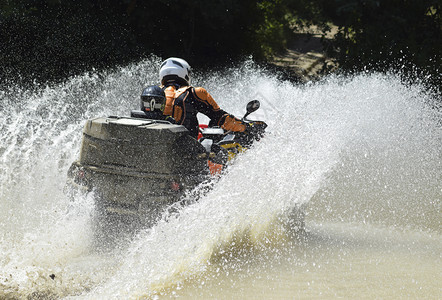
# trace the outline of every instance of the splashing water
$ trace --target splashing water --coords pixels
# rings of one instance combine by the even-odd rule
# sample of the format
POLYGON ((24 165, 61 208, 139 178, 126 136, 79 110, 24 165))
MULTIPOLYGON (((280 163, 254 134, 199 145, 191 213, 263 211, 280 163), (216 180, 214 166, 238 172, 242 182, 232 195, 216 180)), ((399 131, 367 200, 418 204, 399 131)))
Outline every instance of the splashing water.
MULTIPOLYGON (((329 77, 318 83, 301 86, 279 81, 276 76, 263 72, 250 61, 222 73, 198 75, 193 84, 204 86, 224 109, 237 116, 243 115, 246 101, 258 98, 263 107, 249 118, 264 119, 269 125, 269 134, 251 149, 238 157, 209 193, 202 195, 199 201, 181 209, 179 214, 166 216, 152 228, 139 233, 129 246, 114 253, 100 255, 91 250, 90 222, 93 217, 93 194, 76 197, 76 202, 69 202, 63 191, 68 167, 78 157, 83 123, 86 119, 98 116, 126 115, 138 106, 139 95, 144 85, 156 83, 159 59, 152 58, 110 73, 79 76, 59 85, 30 91, 15 87, 1 93, 1 117, 0 233, 0 297, 96 298, 117 299, 174 295, 185 286, 189 297, 205 293, 192 291, 193 281, 199 286, 212 281, 210 296, 217 295, 216 281, 222 285, 230 272, 242 270, 245 277, 251 277, 283 261, 290 261, 293 254, 299 264, 300 247, 315 259, 326 256, 320 248, 333 248, 333 240, 346 240, 355 235, 360 239, 376 239, 380 230, 385 239, 395 240, 407 232, 430 248, 429 252, 440 267, 440 203, 442 196, 441 176, 442 172, 440 113, 431 108, 437 99, 418 85, 409 88, 396 75, 362 74, 350 77, 329 77), (306 206, 307 219, 305 240, 291 237, 286 226, 291 208, 306 206), (260 257, 257 248, 264 252, 260 257)), ((235 289, 224 287, 224 293, 235 289)))

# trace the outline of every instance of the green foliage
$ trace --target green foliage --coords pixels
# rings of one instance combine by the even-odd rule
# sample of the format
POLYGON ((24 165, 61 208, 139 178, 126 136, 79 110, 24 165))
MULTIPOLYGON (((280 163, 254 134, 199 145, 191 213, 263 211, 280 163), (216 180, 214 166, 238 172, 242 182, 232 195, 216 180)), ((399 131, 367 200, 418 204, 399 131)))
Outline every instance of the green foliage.
POLYGON ((383 71, 400 68, 407 77, 417 75, 423 78, 426 74, 430 83, 442 90, 442 80, 441 76, 442 64, 442 3, 438 0, 284 0, 295 19, 294 26, 299 29, 313 25, 317 25, 323 32, 324 37, 330 28, 329 22, 338 26, 338 32, 332 41, 324 40, 328 56, 336 59, 341 69, 346 70, 374 70, 383 71))
POLYGON ((25 82, 35 81, 40 82, 56 80, 95 68, 107 68, 119 63, 129 62, 137 51, 137 47, 131 41, 120 21, 114 14, 102 10, 101 6, 85 0, 73 3, 65 1, 55 1, 51 0, 43 1, 18 0, 1 2, 1 7, 8 7, 8 10, 3 11, 0 20, 0 78, 2 82, 11 78, 15 80, 19 79, 25 82))
POLYGON ((101 1, 83 0, 70 1, 60 0, 0 0, 0 79, 19 77, 23 79, 42 81, 55 80, 94 68, 106 68, 136 60, 153 53, 162 57, 173 56, 185 57, 194 66, 209 64, 213 67, 251 54, 256 59, 265 59, 285 49, 293 31, 316 25, 326 34, 330 29, 329 23, 338 25, 338 34, 326 47, 329 56, 336 58, 341 68, 349 70, 373 69, 385 70, 399 63, 404 70, 412 70, 414 66, 430 74, 434 84, 441 86, 442 5, 439 0, 221 0, 206 1, 200 0, 105 0, 101 1))
POLYGON ((255 32, 257 36, 263 55, 267 57, 284 50, 287 44, 287 31, 289 27, 288 9, 284 4, 282 0, 277 0, 273 1, 261 1, 256 4, 259 9, 263 19, 255 32))
POLYGON ((410 74, 416 72, 416 68, 424 73, 432 75, 431 79, 435 85, 441 85, 442 34, 441 11, 442 6, 440 1, 426 0, 421 1, 407 0, 386 0, 382 1, 368 0, 363 1, 357 0, 336 0, 336 16, 340 27, 330 50, 329 54, 337 58, 342 68, 349 69, 369 69, 384 70, 391 67, 395 68, 399 67, 410 74))
POLYGON ((138 1, 127 17, 128 23, 136 36, 137 41, 141 44, 143 48, 163 56, 168 56, 172 55, 183 56, 191 60, 204 60, 221 59, 228 57, 233 58, 255 52, 255 30, 261 19, 258 9, 254 1, 204 1, 200 0, 178 1, 171 1, 155 0, 147 2, 138 1))
POLYGON ((99 1, 83 0, 73 1, 51 0, 4 0, 0 4, 0 76, 4 78, 9 76, 41 81, 54 80, 94 68, 105 68, 118 64, 123 64, 153 53, 162 57, 177 56, 185 57, 192 65, 219 64, 247 56, 252 55, 256 58, 264 58, 266 50, 283 49, 284 38, 273 38, 282 33, 276 12, 277 6, 268 7, 260 6, 260 2, 248 0, 241 1, 163 0, 140 1, 134 0, 113 0, 99 1))

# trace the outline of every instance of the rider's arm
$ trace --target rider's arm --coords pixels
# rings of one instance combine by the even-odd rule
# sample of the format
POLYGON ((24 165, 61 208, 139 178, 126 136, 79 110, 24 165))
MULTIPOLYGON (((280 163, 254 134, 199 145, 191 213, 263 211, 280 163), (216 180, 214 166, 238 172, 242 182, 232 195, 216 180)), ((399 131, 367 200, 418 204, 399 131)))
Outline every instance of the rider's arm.
POLYGON ((175 95, 176 88, 173 86, 168 86, 168 87, 164 89, 165 94, 166 98, 166 103, 165 108, 163 112, 164 115, 168 115, 170 116, 172 115, 173 107, 173 103, 175 95))
POLYGON ((194 104, 197 106, 198 111, 208 116, 211 120, 209 126, 219 126, 225 129, 225 130, 238 131, 242 132, 245 131, 246 126, 238 119, 224 111, 220 109, 219 105, 215 101, 211 95, 202 87, 197 87, 192 90, 198 103, 194 104))
POLYGON ((241 121, 232 115, 226 114, 225 113, 221 119, 220 119, 219 123, 223 124, 221 126, 223 129, 238 132, 244 132, 246 128, 246 125, 241 121))

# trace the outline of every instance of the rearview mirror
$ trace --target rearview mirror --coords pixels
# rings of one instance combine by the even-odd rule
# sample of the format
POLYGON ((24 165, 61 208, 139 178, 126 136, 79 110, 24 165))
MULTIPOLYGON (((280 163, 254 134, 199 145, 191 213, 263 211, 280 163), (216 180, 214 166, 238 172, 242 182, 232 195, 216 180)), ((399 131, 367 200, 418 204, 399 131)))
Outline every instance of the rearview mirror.
POLYGON ((248 114, 252 113, 259 109, 260 105, 260 104, 259 100, 253 100, 249 102, 246 107, 247 113, 248 114))
POLYGON ((248 115, 254 112, 259 109, 260 105, 260 104, 259 100, 252 100, 247 104, 246 109, 247 112, 246 113, 242 119, 244 120, 248 115))

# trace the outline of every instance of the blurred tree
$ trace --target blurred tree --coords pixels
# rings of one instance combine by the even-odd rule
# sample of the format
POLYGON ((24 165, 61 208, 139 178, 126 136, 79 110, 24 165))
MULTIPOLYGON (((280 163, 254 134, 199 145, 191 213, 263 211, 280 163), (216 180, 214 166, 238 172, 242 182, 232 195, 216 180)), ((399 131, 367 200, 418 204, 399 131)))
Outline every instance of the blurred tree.
POLYGON ((173 55, 186 57, 193 65, 203 65, 209 63, 216 65, 250 55, 258 59, 265 59, 265 54, 284 45, 284 39, 275 36, 281 36, 282 27, 278 17, 284 14, 278 5, 270 5, 272 1, 263 0, 259 1, 249 0, 240 1, 164 0, 139 1, 135 0, 105 0, 101 1, 83 0, 74 1, 48 0, 3 0, 0 4, 0 68, 2 77, 21 75, 24 79, 41 81, 54 80, 94 68, 105 68, 118 64, 123 64, 153 53, 164 57, 173 55))
POLYGON ((140 1, 132 1, 129 19, 129 23, 137 36, 137 40, 142 43, 144 49, 148 49, 163 56, 169 56, 173 55, 186 57, 192 60, 207 62, 211 60, 223 61, 230 59, 235 59, 243 55, 253 54, 257 57, 263 57, 263 52, 257 39, 258 31, 264 19, 264 11, 257 5, 256 1, 247 0, 241 1, 204 1, 200 0, 176 1, 155 0, 148 3, 140 1))
POLYGON ((370 70, 385 71, 393 69, 400 69, 402 74, 409 78, 415 76, 426 77, 428 82, 433 86, 442 90, 442 80, 441 76, 442 62, 442 4, 440 0, 318 0, 284 0, 292 15, 292 26, 296 29, 317 25, 322 31, 324 36, 330 29, 329 23, 338 26, 338 32, 332 41, 323 39, 324 45, 328 55, 336 59, 341 70, 370 70))
POLYGON ((299 28, 318 25, 325 35, 333 22, 338 26, 338 35, 326 46, 329 56, 336 58, 341 68, 349 70, 375 69, 382 70, 401 64, 401 69, 410 70, 415 66, 432 74, 433 83, 440 86, 441 48, 441 0, 275 0, 215 0, 211 1, 193 0, 101 0, 79 0, 73 1, 51 0, 0 0, 0 80, 21 77, 23 81, 35 81, 58 80, 95 68, 99 69, 126 64, 152 54, 163 56, 183 56, 194 66, 209 65, 213 67, 251 55, 258 60, 263 60, 285 48, 291 33, 299 28))
POLYGON ((0 4, 0 78, 2 82, 10 78, 19 79, 25 82, 40 82, 58 80, 95 68, 106 68, 131 61, 139 52, 121 18, 115 13, 116 9, 112 5, 114 11, 104 8, 107 3, 98 4, 94 1, 80 0, 73 2, 50 0, 35 1, 31 0, 17 0, 13 1, 3 0, 0 4))
POLYGON ((287 45, 287 40, 293 32, 290 26, 291 15, 288 7, 284 0, 275 0, 271 1, 265 0, 257 2, 257 5, 262 15, 262 19, 259 25, 255 31, 259 45, 263 55, 267 57, 284 50, 287 45))
POLYGON ((435 85, 440 87, 442 83, 441 79, 442 55, 442 5, 440 0, 385 0, 381 1, 371 0, 335 0, 335 11, 332 17, 339 26, 339 30, 332 44, 329 54, 337 58, 341 67, 347 69, 371 69, 384 71, 389 68, 400 68, 409 75, 421 72, 431 74, 430 81, 435 85))

